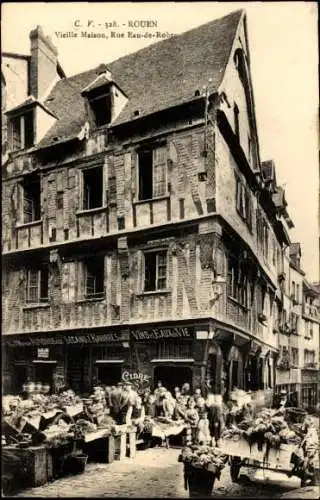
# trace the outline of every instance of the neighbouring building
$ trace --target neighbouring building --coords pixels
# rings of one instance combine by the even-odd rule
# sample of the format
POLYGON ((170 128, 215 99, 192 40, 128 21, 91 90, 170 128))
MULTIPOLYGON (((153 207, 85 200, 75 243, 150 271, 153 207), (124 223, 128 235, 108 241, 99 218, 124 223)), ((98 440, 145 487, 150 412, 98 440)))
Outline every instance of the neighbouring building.
MULTIPOLYGON (((107 386, 129 376, 139 376, 153 385, 160 379, 169 389, 188 381, 193 387, 210 385, 216 392, 229 391, 235 386, 253 391, 273 389, 275 382, 279 327, 283 308, 283 252, 291 244, 284 222, 289 219, 283 191, 276 183, 274 162, 260 160, 251 74, 246 15, 242 10, 83 73, 66 78, 58 62, 55 48, 39 27, 31 33, 31 56, 27 59, 26 88, 12 105, 6 100, 9 157, 3 167, 3 214, 2 229, 3 273, 3 294, 4 392, 19 391, 27 376, 57 386, 66 384, 80 392, 87 391, 97 379, 107 386)), ((10 80, 4 71, 5 91, 9 97, 10 80)))
POLYGON ((302 293, 302 312, 303 332, 304 342, 302 343, 303 347, 301 369, 301 390, 300 405, 307 409, 313 409, 320 403, 320 373, 319 369, 320 365, 319 355, 320 331, 320 289, 319 284, 311 284, 304 278, 302 293))
POLYGON ((319 298, 319 293, 316 287, 308 283, 301 267, 301 247, 299 243, 291 243, 284 253, 283 307, 282 312, 282 324, 279 328, 279 356, 276 368, 276 393, 285 390, 294 397, 295 404, 310 410, 315 409, 319 400, 319 298))

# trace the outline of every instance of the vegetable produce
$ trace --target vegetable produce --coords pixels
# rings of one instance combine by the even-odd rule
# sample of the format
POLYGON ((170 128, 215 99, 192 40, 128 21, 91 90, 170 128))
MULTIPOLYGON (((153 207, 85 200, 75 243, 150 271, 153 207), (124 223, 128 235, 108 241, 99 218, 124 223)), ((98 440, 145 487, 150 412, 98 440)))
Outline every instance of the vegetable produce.
POLYGON ((178 461, 190 466, 197 468, 203 468, 210 471, 219 477, 221 472, 228 460, 228 456, 224 454, 219 450, 215 448, 208 446, 188 446, 183 448, 179 456, 178 461))

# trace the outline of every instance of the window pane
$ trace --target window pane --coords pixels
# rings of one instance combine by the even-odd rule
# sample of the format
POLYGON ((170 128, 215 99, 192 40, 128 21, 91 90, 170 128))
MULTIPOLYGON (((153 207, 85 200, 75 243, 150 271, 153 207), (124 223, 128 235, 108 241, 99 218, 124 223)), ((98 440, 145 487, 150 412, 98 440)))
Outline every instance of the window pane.
POLYGON ((141 200, 148 199, 152 199, 153 183, 152 158, 152 150, 146 150, 144 151, 139 151, 138 156, 139 178, 139 199, 141 200))
POLYGON ((153 170, 153 195, 154 197, 159 196, 163 196, 166 192, 166 168, 165 164, 161 164, 157 165, 154 165, 153 170))
POLYGON ((156 254, 151 252, 145 254, 145 291, 152 291, 156 289, 156 254))
POLYGON ((48 268, 49 267, 45 266, 40 270, 40 300, 43 301, 47 301, 48 299, 48 268))
POLYGON ((98 167, 90 168, 83 171, 83 209, 92 209, 102 207, 103 178, 102 173, 102 167, 98 167))
POLYGON ((27 282, 27 286, 26 301, 30 303, 37 303, 38 301, 39 294, 38 281, 38 270, 30 270, 28 271, 27 282))
POLYGON ((95 257, 86 261, 86 296, 89 298, 98 297, 102 297, 104 293, 104 257, 95 257))

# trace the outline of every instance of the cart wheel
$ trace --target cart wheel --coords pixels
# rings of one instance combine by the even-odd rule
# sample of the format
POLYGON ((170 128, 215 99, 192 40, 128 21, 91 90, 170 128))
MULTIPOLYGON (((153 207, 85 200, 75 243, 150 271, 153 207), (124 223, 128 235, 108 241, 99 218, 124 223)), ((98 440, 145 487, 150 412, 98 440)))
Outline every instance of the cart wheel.
POLYGON ((230 474, 232 482, 236 482, 239 476, 240 471, 241 467, 241 459, 238 457, 232 457, 230 467, 230 474))

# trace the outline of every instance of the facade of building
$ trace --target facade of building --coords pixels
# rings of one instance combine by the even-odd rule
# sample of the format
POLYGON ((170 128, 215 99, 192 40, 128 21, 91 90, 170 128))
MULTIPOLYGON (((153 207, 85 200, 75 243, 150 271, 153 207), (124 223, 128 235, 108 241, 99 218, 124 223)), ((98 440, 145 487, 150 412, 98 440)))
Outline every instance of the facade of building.
MULTIPOLYGON (((31 33, 31 49, 26 92, 12 105, 6 107, 8 158, 3 168, 3 353, 4 392, 18 392, 27 377, 59 387, 67 385, 79 392, 86 392, 97 380, 111 386, 122 378, 138 377, 154 386, 159 379, 168 389, 187 381, 194 387, 211 387, 217 392, 231 391, 234 386, 254 391, 274 388, 283 297, 280 287, 283 274, 283 251, 290 243, 283 219, 288 219, 284 194, 276 184, 274 162, 260 162, 245 11, 237 12, 78 75, 66 79, 57 59, 57 51, 39 27, 31 33)), ((3 93, 8 95, 10 83, 5 72, 3 93)))
POLYGON ((279 356, 276 369, 276 393, 285 390, 291 395, 296 405, 302 406, 306 409, 315 409, 319 400, 319 302, 319 293, 315 287, 309 284, 301 267, 301 248, 299 243, 291 243, 284 253, 283 309, 282 314, 282 325, 279 329, 279 356))

